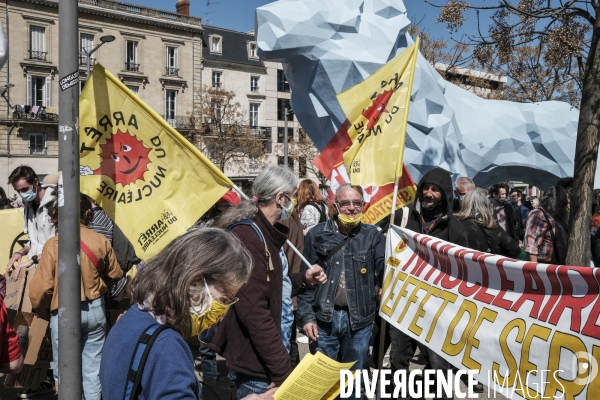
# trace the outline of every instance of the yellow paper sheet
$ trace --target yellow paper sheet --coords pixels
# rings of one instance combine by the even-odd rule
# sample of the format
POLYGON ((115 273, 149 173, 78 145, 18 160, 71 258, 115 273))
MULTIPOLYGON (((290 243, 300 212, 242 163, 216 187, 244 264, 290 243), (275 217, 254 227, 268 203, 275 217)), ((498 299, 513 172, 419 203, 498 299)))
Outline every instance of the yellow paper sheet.
POLYGON ((331 359, 318 351, 315 355, 310 355, 305 356, 297 367, 276 392, 274 396, 274 400, 314 400, 329 399, 331 395, 340 390, 340 370, 350 369, 356 362, 340 363, 331 359))

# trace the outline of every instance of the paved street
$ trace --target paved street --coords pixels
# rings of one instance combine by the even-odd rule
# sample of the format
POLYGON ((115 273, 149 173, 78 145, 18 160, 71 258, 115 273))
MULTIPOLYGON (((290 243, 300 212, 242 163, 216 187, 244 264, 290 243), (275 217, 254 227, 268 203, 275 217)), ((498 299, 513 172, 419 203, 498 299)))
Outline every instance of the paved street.
MULTIPOLYGON (((3 384, 4 380, 4 376, 0 380, 0 400, 16 400, 20 389, 6 389, 3 384)), ((507 398, 497 393, 495 397, 493 391, 488 397, 488 389, 484 384, 484 393, 480 394, 478 398, 481 400, 505 400, 507 398)), ((424 360, 417 351, 417 353, 411 363, 411 370, 417 368, 424 368, 425 363, 424 360)), ((199 354, 197 350, 197 346, 191 346, 193 352, 196 360, 196 369, 200 378, 200 371, 199 354)), ((218 364, 220 375, 224 376, 226 373, 225 364, 225 360, 219 357, 218 364)), ((308 353, 308 344, 299 343, 299 349, 302 357, 308 353)), ((51 396, 48 395, 36 397, 36 399, 43 400, 53 400, 58 399, 58 395, 51 396)), ((466 388, 464 384, 461 384, 461 388, 463 392, 466 392, 466 388)))

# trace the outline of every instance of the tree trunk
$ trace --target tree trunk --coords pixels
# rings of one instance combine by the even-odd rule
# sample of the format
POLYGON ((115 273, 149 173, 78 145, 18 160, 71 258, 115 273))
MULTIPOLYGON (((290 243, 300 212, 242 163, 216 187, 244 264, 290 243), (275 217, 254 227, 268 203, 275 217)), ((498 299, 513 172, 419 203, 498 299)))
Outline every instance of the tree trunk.
POLYGON ((567 265, 584 266, 590 266, 590 229, 594 180, 597 164, 600 128, 600 18, 597 18, 593 31, 592 42, 583 81, 582 98, 578 126, 574 168, 574 183, 571 196, 571 203, 567 260, 567 265))

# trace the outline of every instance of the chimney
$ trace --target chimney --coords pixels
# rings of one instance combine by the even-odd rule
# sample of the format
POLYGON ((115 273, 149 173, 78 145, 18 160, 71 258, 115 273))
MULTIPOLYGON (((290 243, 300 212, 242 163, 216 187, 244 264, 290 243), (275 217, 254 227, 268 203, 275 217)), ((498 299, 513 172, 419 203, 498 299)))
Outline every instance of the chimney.
POLYGON ((178 0, 178 1, 176 5, 176 11, 178 14, 189 15, 189 11, 190 3, 188 0, 178 0))

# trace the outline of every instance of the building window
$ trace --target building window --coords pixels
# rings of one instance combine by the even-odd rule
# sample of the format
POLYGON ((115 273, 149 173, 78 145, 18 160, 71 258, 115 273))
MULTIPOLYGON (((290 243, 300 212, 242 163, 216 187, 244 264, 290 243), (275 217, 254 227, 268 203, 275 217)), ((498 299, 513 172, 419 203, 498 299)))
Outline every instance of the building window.
MULTIPOLYGON (((284 143, 284 138, 285 128, 283 127, 278 127, 278 130, 277 143, 284 143)), ((294 140, 293 133, 293 128, 289 127, 288 128, 288 142, 290 142, 294 140)))
POLYGON ((259 108, 260 104, 258 103, 250 103, 249 126, 255 127, 259 125, 259 108))
MULTIPOLYGON (((293 172, 294 168, 294 161, 292 157, 288 157, 288 166, 293 172)), ((284 156, 278 156, 278 164, 279 166, 283 166, 284 164, 284 156)))
POLYGON ((30 26, 30 43, 29 58, 36 60, 46 61, 45 42, 45 28, 37 26, 30 26))
POLYGON ((286 99, 278 99, 278 120, 285 120, 285 111, 287 107, 287 117, 288 121, 292 121, 293 119, 293 111, 290 104, 290 100, 286 99))
POLYGON ((210 52, 215 53, 222 53, 222 39, 220 36, 214 35, 210 35, 209 38, 210 48, 210 52))
POLYGON ((259 76, 251 76, 251 83, 250 81, 251 87, 251 92, 258 92, 259 88, 259 76))
MULTIPOLYGON (((51 77, 44 77, 28 76, 27 81, 28 104, 32 106, 38 106, 43 107, 50 106, 51 100, 51 77)), ((32 110, 32 114, 36 112, 32 110)))
POLYGON ((177 48, 175 47, 167 46, 166 49, 166 75, 171 76, 178 76, 177 59, 177 48))
POLYGON ((212 74, 212 86, 215 87, 220 87, 222 83, 222 72, 220 71, 213 71, 212 74))
POLYGON ((257 50, 257 46, 255 42, 248 42, 248 57, 253 59, 257 59, 258 57, 257 50))
POLYGON ((290 92, 290 88, 287 80, 283 71, 284 70, 278 69, 277 74, 278 91, 281 92, 290 92))
POLYGON ((168 123, 172 126, 176 126, 176 107, 177 91, 173 90, 165 90, 165 118, 168 123))
MULTIPOLYGON (((89 34, 80 34, 80 65, 87 65, 88 54, 87 52, 91 51, 94 46, 94 36, 89 34)), ((90 65, 94 65, 95 61, 93 58, 90 58, 90 65)))
POLYGON ((127 85, 127 88, 132 92, 137 95, 138 95, 139 89, 139 88, 140 87, 136 86, 127 85))
POLYGON ((125 70, 130 71, 139 72, 139 65, 137 62, 138 59, 137 54, 138 42, 131 40, 126 40, 126 53, 125 70))
POLYGON ((307 161, 305 157, 299 157, 298 161, 299 175, 300 178, 306 178, 307 174, 307 161))
POLYGON ((45 134, 39 133, 29 133, 29 154, 46 154, 46 141, 45 134))

